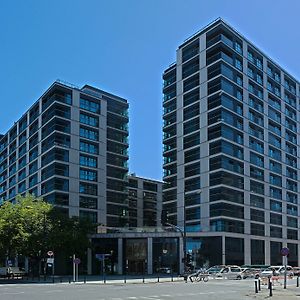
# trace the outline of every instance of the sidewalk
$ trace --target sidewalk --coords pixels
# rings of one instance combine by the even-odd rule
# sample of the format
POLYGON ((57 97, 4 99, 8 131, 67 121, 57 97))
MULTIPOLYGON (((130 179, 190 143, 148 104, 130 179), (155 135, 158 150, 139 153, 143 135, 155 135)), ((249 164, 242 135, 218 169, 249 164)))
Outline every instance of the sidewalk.
POLYGON ((47 276, 45 279, 43 276, 37 277, 27 277, 11 279, 0 279, 0 284, 28 283, 47 284, 59 283, 70 284, 70 283, 74 284, 121 284, 128 283, 126 284, 148 283, 171 282, 178 282, 183 281, 183 277, 181 277, 176 274, 175 276, 167 275, 158 276, 152 275, 143 276, 117 275, 111 275, 107 276, 97 275, 99 276, 94 275, 80 276, 76 282, 73 282, 73 275, 51 276, 47 276))
POLYGON ((300 298, 300 290, 299 286, 298 288, 294 285, 288 285, 286 289, 283 288, 283 285, 275 285, 277 286, 273 286, 272 292, 273 296, 269 297, 269 289, 266 287, 262 287, 260 291, 256 294, 254 292, 250 294, 247 295, 247 299, 261 299, 280 300, 286 300, 284 299, 291 300, 299 300, 300 298))

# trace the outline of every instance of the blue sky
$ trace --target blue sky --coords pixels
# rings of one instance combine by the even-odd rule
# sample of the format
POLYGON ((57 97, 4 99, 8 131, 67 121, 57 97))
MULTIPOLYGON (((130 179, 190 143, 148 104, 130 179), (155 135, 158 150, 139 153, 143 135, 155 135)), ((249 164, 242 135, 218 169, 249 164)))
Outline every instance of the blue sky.
POLYGON ((1 0, 0 5, 0 84, 1 88, 0 105, 0 133, 6 132, 41 95, 54 80, 61 79, 80 86, 90 84, 128 99, 130 106, 130 172, 134 172, 138 175, 161 180, 162 174, 162 81, 161 76, 164 69, 175 60, 176 49, 185 39, 218 17, 223 18, 295 77, 300 79, 300 44, 299 21, 300 1, 284 0, 245 1, 240 0, 90 0, 1 0))

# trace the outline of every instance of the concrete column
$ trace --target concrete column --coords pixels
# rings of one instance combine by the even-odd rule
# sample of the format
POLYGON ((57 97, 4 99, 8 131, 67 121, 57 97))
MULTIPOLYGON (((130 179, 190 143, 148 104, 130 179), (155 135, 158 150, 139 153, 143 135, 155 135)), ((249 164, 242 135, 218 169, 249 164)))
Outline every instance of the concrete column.
MULTIPOLYGON (((28 275, 29 269, 29 262, 28 257, 25 257, 25 264, 24 269, 25 267, 25 271, 28 275)), ((299 254, 299 251, 298 252, 299 254)))
POLYGON ((181 238, 179 238, 179 263, 180 261, 179 266, 180 275, 181 274, 185 273, 184 272, 184 263, 182 262, 184 257, 183 250, 182 251, 183 247, 183 239, 181 238))
POLYGON ((92 252, 91 248, 88 248, 87 251, 87 274, 90 275, 92 274, 92 252))
POLYGON ((298 250, 298 256, 297 254, 298 258, 297 257, 298 260, 298 266, 300 262, 300 246, 299 242, 297 246, 298 250))
POLYGON ((122 238, 118 238, 118 259, 117 272, 120 276, 123 272, 123 240, 122 238))
POLYGON ((244 264, 249 265, 251 265, 251 241, 249 237, 246 237, 244 240, 244 264))
POLYGON ((225 265, 226 261, 226 252, 225 248, 226 250, 225 245, 225 237, 223 234, 222 239, 222 264, 225 265))
POLYGON ((15 262, 14 266, 16 267, 20 266, 18 264, 18 256, 15 257, 15 262))
POLYGON ((271 255, 270 250, 270 242, 271 241, 267 240, 265 242, 265 263, 266 265, 270 265, 271 264, 270 253, 271 255))
POLYGON ((147 251, 148 249, 147 254, 147 273, 149 274, 153 274, 153 238, 149 237, 148 239, 147 237, 147 251))

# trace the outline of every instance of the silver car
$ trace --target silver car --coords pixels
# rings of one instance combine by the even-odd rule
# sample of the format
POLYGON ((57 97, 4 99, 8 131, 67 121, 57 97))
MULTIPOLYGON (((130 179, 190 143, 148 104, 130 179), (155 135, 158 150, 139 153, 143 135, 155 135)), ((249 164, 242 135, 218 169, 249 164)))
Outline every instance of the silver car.
POLYGON ((238 266, 226 266, 215 276, 220 277, 222 277, 224 279, 233 279, 238 280, 242 279, 242 269, 238 266))

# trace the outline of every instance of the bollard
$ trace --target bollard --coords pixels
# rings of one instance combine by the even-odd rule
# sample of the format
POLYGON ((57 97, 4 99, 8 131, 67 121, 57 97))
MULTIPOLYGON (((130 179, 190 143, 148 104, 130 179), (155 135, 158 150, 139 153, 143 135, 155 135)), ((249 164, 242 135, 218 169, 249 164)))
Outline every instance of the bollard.
POLYGON ((71 282, 71 277, 69 277, 69 285, 71 282))
POLYGON ((86 284, 86 276, 84 276, 84 284, 86 284))
POLYGON ((159 273, 158 274, 157 282, 160 282, 159 273))
POLYGON ((55 278, 56 277, 52 276, 52 281, 53 285, 55 282, 55 278))
POLYGON ((258 291, 261 291, 261 285, 260 278, 258 278, 258 291))
POLYGON ((187 281, 188 275, 186 274, 183 275, 185 283, 187 283, 187 281))
POLYGON ((124 278, 124 283, 126 283, 126 272, 124 278))
POLYGON ((255 293, 258 293, 258 284, 256 280, 255 281, 255 293))
POLYGON ((60 277, 60 283, 62 283, 62 277, 60 277))
POLYGON ((272 283, 270 277, 269 280, 269 296, 272 297, 273 296, 272 289, 272 283))
POLYGON ((171 282, 175 281, 173 279, 173 272, 171 268, 171 282))
POLYGON ((297 287, 299 287, 299 276, 297 276, 297 287))

